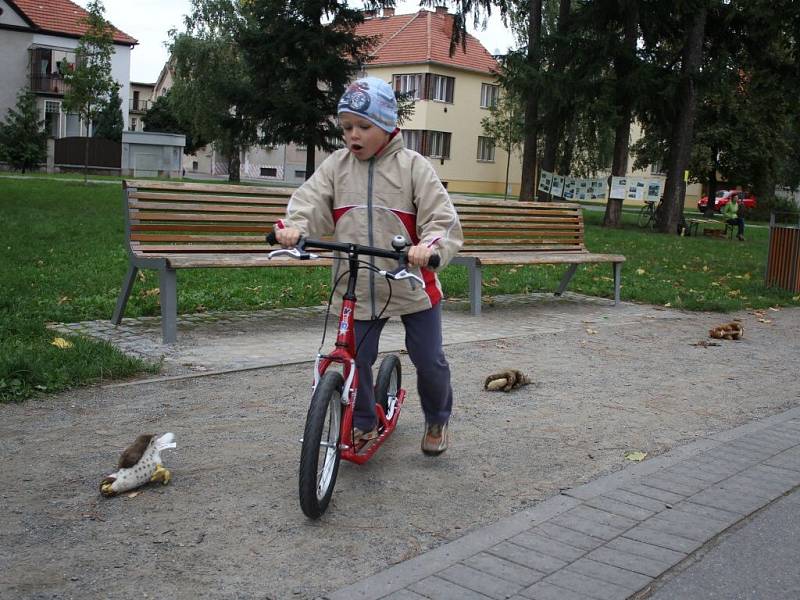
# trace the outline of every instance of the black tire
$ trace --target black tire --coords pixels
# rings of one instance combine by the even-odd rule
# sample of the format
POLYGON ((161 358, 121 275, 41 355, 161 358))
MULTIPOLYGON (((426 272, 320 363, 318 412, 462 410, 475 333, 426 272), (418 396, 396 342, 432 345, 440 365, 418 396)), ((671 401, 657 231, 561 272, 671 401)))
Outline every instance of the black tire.
POLYGON ((318 519, 326 510, 332 495, 338 471, 341 456, 339 446, 343 406, 341 400, 343 381, 342 375, 334 371, 327 371, 322 376, 313 394, 307 416, 302 445, 299 473, 299 494, 301 509, 306 516, 312 519, 318 519))
POLYGON ((389 355, 382 360, 376 380, 375 389, 375 394, 376 402, 382 406, 384 413, 388 414, 390 409, 390 397, 396 398, 397 394, 401 387, 401 365, 399 359, 396 355, 389 355))

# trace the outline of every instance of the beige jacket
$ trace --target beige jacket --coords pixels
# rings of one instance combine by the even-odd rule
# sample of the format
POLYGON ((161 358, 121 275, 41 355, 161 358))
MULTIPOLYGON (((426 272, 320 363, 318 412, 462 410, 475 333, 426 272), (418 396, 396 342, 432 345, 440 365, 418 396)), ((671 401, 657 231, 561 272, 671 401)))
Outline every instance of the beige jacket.
MULTIPOLYGON (((429 244, 441 257, 441 270, 459 250, 464 240, 458 217, 448 194, 429 162, 421 155, 404 147, 402 137, 398 132, 379 155, 367 161, 361 161, 346 149, 338 150, 325 160, 310 178, 291 196, 282 226, 298 228, 303 235, 313 239, 333 234, 337 241, 391 249, 391 239, 400 233, 414 244, 429 244)), ((391 301, 382 317, 409 314, 430 308, 442 299, 441 284, 434 271, 427 268, 415 269, 427 284, 423 290, 418 284, 413 291, 408 281, 392 282, 391 301)), ((389 296, 389 281, 374 272, 360 269, 356 295, 358 300, 356 319, 376 318, 381 312, 389 296)), ((398 264, 389 259, 363 257, 381 269, 393 270, 398 264)), ((347 283, 347 275, 339 283, 333 300, 340 301, 347 283)), ((347 269, 347 261, 335 261, 334 272, 336 278, 347 269)))

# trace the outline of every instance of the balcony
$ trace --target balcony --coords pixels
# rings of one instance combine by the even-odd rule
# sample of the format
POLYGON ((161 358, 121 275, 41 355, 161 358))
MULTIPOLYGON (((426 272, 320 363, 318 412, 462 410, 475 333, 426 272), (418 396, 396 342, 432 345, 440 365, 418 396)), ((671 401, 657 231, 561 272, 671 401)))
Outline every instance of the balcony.
POLYGON ((35 47, 30 50, 30 89, 34 92, 62 96, 70 89, 64 80, 63 74, 74 69, 76 55, 72 52, 42 47, 35 47))
POLYGON ((137 98, 131 98, 129 101, 129 112, 139 114, 144 114, 151 108, 152 104, 152 100, 144 100, 137 98))

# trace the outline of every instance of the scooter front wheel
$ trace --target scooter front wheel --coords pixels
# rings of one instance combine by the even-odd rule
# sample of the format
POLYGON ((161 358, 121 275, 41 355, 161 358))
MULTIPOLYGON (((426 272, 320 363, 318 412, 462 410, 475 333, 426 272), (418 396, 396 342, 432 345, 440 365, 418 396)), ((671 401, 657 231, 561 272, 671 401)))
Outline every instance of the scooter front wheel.
POLYGON ((343 406, 341 400, 343 385, 342 375, 334 371, 327 371, 321 377, 312 397, 307 416, 302 445, 299 473, 299 494, 301 509, 308 518, 317 519, 325 512, 332 496, 340 461, 340 437, 343 406))

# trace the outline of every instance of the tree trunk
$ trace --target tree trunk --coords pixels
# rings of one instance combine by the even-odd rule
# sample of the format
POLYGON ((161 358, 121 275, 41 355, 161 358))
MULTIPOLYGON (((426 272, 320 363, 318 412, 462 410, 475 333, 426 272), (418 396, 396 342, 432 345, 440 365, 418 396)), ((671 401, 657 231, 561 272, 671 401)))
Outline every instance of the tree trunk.
MULTIPOLYGON (((539 98, 538 81, 533 81, 526 97, 524 121, 525 129, 521 185, 519 201, 531 201, 535 199, 538 128, 537 124, 538 116, 538 102, 539 98)), ((528 47, 527 60, 530 73, 537 73, 539 69, 539 48, 542 14, 542 0, 531 0, 530 7, 528 29, 528 47)))
POLYGON ((305 176, 305 180, 311 177, 315 170, 315 153, 316 147, 314 143, 313 139, 309 140, 306 140, 306 157, 305 176))
POLYGON ((715 211, 717 184, 717 180, 716 176, 717 172, 717 163, 716 159, 717 153, 717 149, 712 149, 712 167, 708 175, 707 198, 708 199, 704 213, 704 215, 708 217, 714 215, 715 211))
POLYGON ((87 124, 87 136, 85 137, 84 148, 84 184, 88 186, 88 173, 89 151, 89 145, 88 128, 87 124))
MULTIPOLYGON (((555 96, 551 96, 544 123, 544 149, 541 167, 543 171, 556 172, 556 162, 558 150, 563 132, 566 113, 565 108, 569 103, 562 96, 563 90, 557 90, 555 96)), ((554 57, 553 70, 556 74, 561 74, 565 69, 568 58, 568 49, 563 39, 558 39, 554 57)), ((557 33, 561 36, 566 34, 569 24, 571 0, 560 0, 557 33)), ((547 200, 553 200, 552 194, 548 193, 547 200)), ((570 99, 572 94, 568 92, 570 99)))
POLYGON ((668 167, 668 174, 665 186, 662 209, 658 221, 658 230, 663 233, 679 233, 679 226, 684 223, 683 214, 685 197, 684 182, 684 172, 688 166, 693 138, 693 127, 696 108, 696 80, 702 59, 702 45, 704 39, 707 7, 703 2, 697 10, 686 16, 688 24, 685 43, 682 55, 681 75, 676 98, 678 109, 671 136, 668 167))
MULTIPOLYGON (((629 82, 636 68, 636 47, 638 36, 638 0, 628 0, 624 6, 624 38, 622 52, 614 59, 617 83, 615 92, 618 110, 618 121, 615 130, 615 139, 613 153, 612 176, 625 176, 627 172, 630 136, 630 126, 632 119, 634 94, 629 88, 629 82)), ((617 228, 621 226, 621 218, 623 199, 614 199, 609 198, 607 204, 603 222, 603 226, 617 228)))
POLYGON ((229 182, 234 183, 240 183, 240 177, 241 157, 239 149, 235 149, 228 158, 228 170, 229 182))

